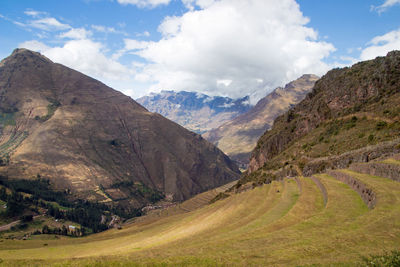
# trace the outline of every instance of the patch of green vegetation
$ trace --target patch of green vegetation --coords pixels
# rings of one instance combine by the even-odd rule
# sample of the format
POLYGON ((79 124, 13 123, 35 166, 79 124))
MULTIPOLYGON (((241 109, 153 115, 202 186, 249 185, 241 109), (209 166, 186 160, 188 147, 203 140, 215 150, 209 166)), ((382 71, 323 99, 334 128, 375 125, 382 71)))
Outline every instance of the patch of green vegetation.
POLYGON ((111 185, 111 188, 123 188, 129 190, 131 196, 140 197, 150 201, 152 203, 154 203, 161 200, 165 198, 165 195, 161 192, 157 190, 151 188, 140 182, 135 182, 128 180, 123 180, 125 181, 120 181, 115 183, 111 185))
POLYGON ((110 217, 112 213, 124 218, 140 216, 141 214, 139 209, 133 209, 128 212, 120 206, 111 207, 104 204, 80 200, 70 200, 67 190, 66 192, 55 191, 50 188, 49 180, 40 178, 31 180, 21 179, 10 179, 0 176, 0 184, 4 186, 0 190, 0 199, 7 203, 7 208, 4 215, 8 217, 13 217, 21 215, 25 211, 33 209, 37 211, 40 207, 47 209, 47 214, 57 219, 66 219, 77 223, 88 228, 93 232, 99 232, 108 229, 107 225, 102 222, 102 217, 106 215, 110 217), (12 192, 7 194, 6 188, 12 192), (24 194, 30 194, 25 197, 24 194))
POLYGON ((36 115, 35 120, 41 121, 39 122, 44 122, 51 118, 54 114, 57 109, 57 108, 61 106, 61 104, 58 100, 50 99, 49 100, 50 104, 48 104, 47 109, 47 114, 43 116, 37 116, 36 115))
POLYGON ((211 204, 219 200, 221 200, 229 197, 230 195, 226 193, 222 192, 219 193, 219 194, 212 199, 209 203, 211 204))
POLYGON ((0 146, 0 165, 7 165, 9 161, 9 154, 23 142, 27 137, 29 135, 27 131, 23 131, 25 132, 18 132, 12 135, 6 142, 1 145, 0 146))
POLYGON ((380 122, 377 122, 376 126, 376 130, 378 130, 378 131, 383 129, 388 126, 387 122, 383 121, 378 121, 380 122))
POLYGON ((400 266, 400 251, 393 251, 390 253, 387 252, 383 254, 372 255, 368 257, 363 257, 363 262, 365 265, 363 266, 374 267, 389 267, 400 266))
POLYGON ((3 127, 10 125, 14 126, 16 125, 15 116, 16 113, 14 112, 10 113, 0 113, 0 125, 5 126, 3 127))

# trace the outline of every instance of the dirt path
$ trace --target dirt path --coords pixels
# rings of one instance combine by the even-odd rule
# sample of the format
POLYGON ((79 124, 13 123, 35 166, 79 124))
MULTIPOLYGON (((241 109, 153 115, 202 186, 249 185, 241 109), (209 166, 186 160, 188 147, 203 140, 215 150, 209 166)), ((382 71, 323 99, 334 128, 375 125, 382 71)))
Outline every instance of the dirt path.
MULTIPOLYGON (((10 230, 11 228, 11 227, 15 226, 21 222, 21 220, 16 220, 18 221, 14 221, 8 224, 0 226, 0 232, 10 230)), ((43 216, 41 215, 37 215, 33 217, 33 220, 37 218, 43 216)))

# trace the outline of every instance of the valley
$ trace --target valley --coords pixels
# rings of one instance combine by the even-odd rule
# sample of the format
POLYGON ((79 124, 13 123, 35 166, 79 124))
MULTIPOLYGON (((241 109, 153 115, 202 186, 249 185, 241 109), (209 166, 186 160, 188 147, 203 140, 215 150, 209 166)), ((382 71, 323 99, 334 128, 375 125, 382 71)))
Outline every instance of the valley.
MULTIPOLYGON (((277 266, 319 264, 344 264, 351 265, 363 262, 361 257, 380 251, 396 249, 400 241, 400 200, 399 196, 400 184, 393 180, 347 169, 314 176, 310 178, 301 177, 276 181, 243 193, 235 194, 228 198, 189 212, 162 217, 158 220, 137 222, 125 226, 120 230, 115 229, 81 239, 33 240, 18 241, 6 240, 0 243, 0 256, 7 265, 29 264, 40 260, 41 264, 89 265, 96 264, 101 266, 146 264, 213 265, 273 265, 277 266), (352 189, 352 180, 362 183, 375 198, 375 203, 372 207, 361 191, 357 192, 352 189), (351 180, 341 179, 349 176, 351 180)), ((386 161, 399 163, 396 156, 386 161)))
POLYGON ((16 50, 13 55, 1 62, 0 75, 12 77, 2 84, 3 92, 1 129, 3 133, 0 146, 2 153, 0 199, 3 230, 0 234, 0 264, 7 266, 35 265, 48 266, 305 266, 313 265, 372 266, 376 260, 396 267, 400 241, 400 124, 399 103, 400 51, 394 51, 383 57, 358 63, 350 68, 332 70, 318 80, 304 99, 277 117, 271 127, 259 138, 251 156, 249 167, 242 175, 229 157, 199 135, 189 131, 157 114, 149 112, 135 102, 91 79, 50 61, 39 54, 26 50, 16 50), (32 69, 34 64, 41 66, 37 72, 28 72, 30 78, 42 85, 50 78, 55 84, 62 72, 70 78, 60 83, 70 85, 72 102, 67 101, 62 87, 53 87, 56 98, 42 98, 48 90, 38 90, 24 79, 24 67, 32 69), (78 84, 84 80, 90 93, 92 86, 114 96, 107 100, 97 99, 101 108, 88 99, 79 105, 73 97, 82 86, 74 87, 71 80, 78 84), (27 90, 36 96, 35 101, 21 100, 19 90, 27 90), (97 174, 82 178, 82 163, 87 171, 96 170, 97 174), (41 68, 52 70, 54 76, 48 76, 41 68), (102 116, 102 126, 94 119, 102 116), (113 105, 114 98, 123 101, 113 105), (104 111, 109 104, 111 112, 104 111))

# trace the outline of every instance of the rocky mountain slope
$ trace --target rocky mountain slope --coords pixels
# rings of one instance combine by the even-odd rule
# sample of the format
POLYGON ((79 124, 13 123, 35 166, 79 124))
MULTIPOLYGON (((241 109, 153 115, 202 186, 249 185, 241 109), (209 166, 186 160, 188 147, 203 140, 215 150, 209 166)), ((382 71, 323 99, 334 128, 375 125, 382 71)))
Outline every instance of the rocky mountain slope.
POLYGON ((222 185, 238 178, 238 169, 225 154, 198 135, 189 131, 157 114, 149 112, 143 107, 128 97, 87 76, 59 64, 54 63, 37 53, 23 49, 16 49, 11 56, 0 62, 0 151, 1 161, 0 174, 13 179, 21 178, 34 179, 38 177, 49 179, 51 187, 68 193, 70 197, 113 204, 117 203, 126 208, 143 206, 163 195, 170 199, 181 201, 206 190, 222 185))
POLYGON ((249 163, 249 159, 252 151, 256 145, 258 139, 266 130, 271 128, 274 120, 277 116, 282 114, 295 104, 303 100, 306 94, 310 92, 315 83, 319 78, 314 75, 304 75, 298 79, 287 84, 284 88, 280 87, 276 89, 258 102, 255 106, 245 113, 236 117, 213 130, 206 132, 203 137, 216 145, 223 151, 233 159, 243 164, 249 163))
POLYGON ((160 93, 152 93, 151 95, 142 97, 136 100, 139 103, 152 112, 156 112, 190 130, 200 134, 217 127, 223 123, 249 110, 251 107, 249 103, 249 97, 245 97, 238 99, 233 99, 226 97, 222 97, 216 96, 212 97, 207 95, 191 92, 182 91, 178 92, 170 91, 163 91, 160 93))
POLYGON ((259 140, 256 147, 252 153, 248 174, 243 178, 242 182, 254 180, 266 181, 281 176, 304 174, 309 175, 323 171, 327 169, 344 168, 354 162, 365 162, 383 155, 392 153, 400 147, 396 141, 400 136, 400 51, 392 51, 385 57, 379 57, 373 60, 358 63, 349 68, 331 70, 317 82, 313 90, 303 101, 275 120, 273 128, 265 133, 259 140))

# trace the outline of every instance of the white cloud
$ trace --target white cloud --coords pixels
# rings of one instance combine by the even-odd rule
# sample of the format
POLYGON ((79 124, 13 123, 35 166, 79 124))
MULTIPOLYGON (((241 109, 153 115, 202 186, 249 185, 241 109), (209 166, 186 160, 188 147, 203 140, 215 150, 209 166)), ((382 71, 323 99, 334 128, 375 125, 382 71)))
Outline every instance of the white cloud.
POLYGON ((225 87, 229 86, 232 82, 232 80, 218 80, 216 81, 217 85, 224 85, 225 87))
POLYGON ((40 42, 36 40, 30 40, 32 41, 27 41, 23 43, 19 44, 20 49, 21 48, 26 48, 35 51, 42 52, 40 51, 45 51, 49 49, 50 49, 50 47, 41 42, 40 42))
POLYGON ((60 22, 56 19, 51 17, 46 17, 48 18, 44 18, 30 21, 27 25, 34 28, 40 29, 46 31, 57 31, 69 29, 72 27, 67 24, 64 24, 60 22))
POLYGON ((385 2, 381 5, 376 7, 374 6, 370 9, 375 10, 379 13, 385 12, 386 10, 395 5, 400 4, 400 0, 385 0, 385 2))
POLYGON ((151 42, 144 41, 140 41, 133 39, 124 39, 124 48, 118 51, 112 55, 112 59, 117 60, 123 55, 127 52, 129 51, 130 54, 137 54, 139 50, 141 50, 147 48, 151 42))
POLYGON ((184 15, 177 17, 167 17, 158 28, 163 38, 157 42, 149 42, 141 48, 138 43, 134 43, 135 54, 139 55, 150 63, 135 78, 145 81, 155 83, 150 90, 157 91, 163 89, 186 90, 198 91, 213 95, 228 95, 232 97, 238 97, 250 94, 259 89, 261 93, 254 98, 264 96, 266 92, 265 88, 272 89, 298 77, 305 73, 314 73, 320 75, 327 71, 330 67, 322 61, 335 49, 333 45, 319 39, 317 32, 306 26, 309 20, 301 12, 297 3, 293 0, 254 0, 250 1, 234 0, 198 0, 185 2, 186 6, 197 5, 197 9, 190 9, 184 15), (221 81, 231 81, 224 85, 221 81))
POLYGON ((119 3, 125 5, 130 4, 135 5, 141 8, 142 8, 146 7, 153 8, 160 5, 166 5, 170 3, 172 1, 170 0, 117 0, 118 2, 119 3))
POLYGON ((202 9, 206 8, 210 6, 216 2, 216 0, 182 0, 182 2, 188 9, 193 10, 195 6, 197 6, 202 9))
POLYGON ((144 33, 137 33, 136 36, 139 37, 143 37, 141 36, 148 37, 150 36, 150 33, 147 31, 142 32, 144 33))
POLYGON ((38 41, 30 41, 20 44, 19 47, 25 48, 41 52, 44 55, 53 61, 62 64, 91 76, 104 82, 110 81, 108 82, 123 80, 128 81, 134 72, 118 62, 108 58, 104 53, 102 44, 88 39, 82 39, 78 40, 71 40, 66 42, 63 46, 55 47, 50 47, 38 41))
POLYGON ((108 27, 100 25, 91 25, 91 28, 96 31, 99 32, 104 33, 121 34, 127 36, 128 34, 124 31, 118 30, 113 27, 108 27))
POLYGON ((144 41, 140 41, 132 39, 124 39, 125 47, 125 51, 127 51, 143 49, 147 48, 151 42, 144 41))
POLYGON ((74 28, 66 32, 62 33, 58 36, 61 38, 78 39, 85 39, 93 34, 92 33, 92 32, 87 30, 83 28, 74 28))
POLYGON ((397 30, 395 30, 385 34, 381 36, 378 36, 374 38, 368 43, 369 45, 368 47, 364 49, 361 53, 360 59, 363 60, 367 60, 372 59, 378 56, 384 56, 389 52, 393 50, 400 50, 400 28, 397 30))
POLYGON ((30 9, 26 9, 28 10, 24 11, 24 14, 32 17, 39 17, 44 15, 48 15, 47 14, 46 12, 38 11, 30 9))

